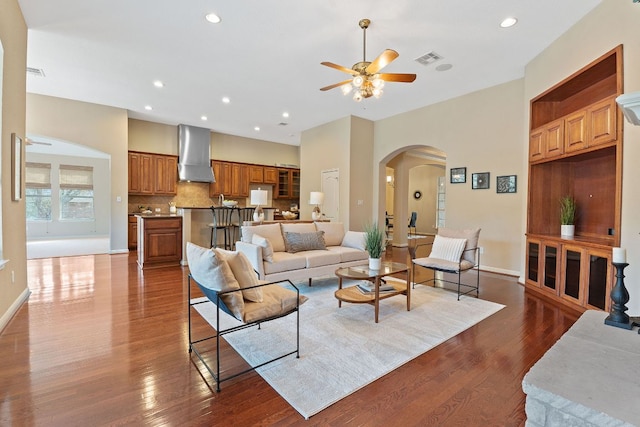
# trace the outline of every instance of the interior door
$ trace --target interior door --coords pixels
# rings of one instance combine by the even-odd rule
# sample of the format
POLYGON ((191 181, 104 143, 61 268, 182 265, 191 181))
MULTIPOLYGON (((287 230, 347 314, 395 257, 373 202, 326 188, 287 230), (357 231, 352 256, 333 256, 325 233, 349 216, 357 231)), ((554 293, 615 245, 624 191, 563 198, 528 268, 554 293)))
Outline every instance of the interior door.
POLYGON ((333 221, 339 221, 339 169, 332 169, 330 170, 325 170, 321 171, 321 191, 325 194, 324 204, 321 208, 321 212, 325 215, 326 219, 329 219, 333 221))

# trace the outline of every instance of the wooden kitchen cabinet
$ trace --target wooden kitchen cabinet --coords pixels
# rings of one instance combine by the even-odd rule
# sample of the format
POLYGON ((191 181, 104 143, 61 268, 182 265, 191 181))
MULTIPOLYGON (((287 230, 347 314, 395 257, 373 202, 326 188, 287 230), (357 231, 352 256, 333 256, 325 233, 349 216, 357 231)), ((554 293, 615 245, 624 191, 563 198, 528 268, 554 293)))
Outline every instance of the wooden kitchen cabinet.
POLYGON ((263 179, 264 177, 263 183, 277 185, 278 181, 278 169, 274 167, 270 167, 264 166, 263 171, 263 179))
POLYGON ((276 198, 298 199, 300 195, 300 173, 299 169, 278 169, 278 178, 277 191, 275 192, 276 198))
POLYGON ((136 250, 137 246, 137 218, 132 215, 128 215, 128 248, 136 250))
POLYGON ((138 246, 137 250, 138 258, 138 264, 140 268, 157 267, 179 265, 182 258, 182 217, 178 216, 171 217, 165 216, 137 216, 138 230, 138 246))
POLYGON ((128 156, 129 173, 128 180, 128 193, 135 195, 173 195, 177 194, 177 156, 146 153, 129 151, 128 156))
POLYGON ((231 164, 228 162, 213 160, 212 159, 211 164, 214 174, 216 182, 210 184, 209 189, 209 197, 216 197, 222 194, 226 196, 231 195, 231 164))
POLYGON ((249 182, 252 183, 264 183, 264 167, 259 165, 249 165, 249 182))
POLYGON ((159 195, 177 195, 177 168, 178 158, 174 156, 154 155, 155 177, 155 185, 154 194, 159 195))
POLYGON ((249 166, 245 164, 233 163, 231 166, 231 174, 232 178, 231 183, 231 192, 230 196, 233 198, 248 197, 249 195, 249 166))

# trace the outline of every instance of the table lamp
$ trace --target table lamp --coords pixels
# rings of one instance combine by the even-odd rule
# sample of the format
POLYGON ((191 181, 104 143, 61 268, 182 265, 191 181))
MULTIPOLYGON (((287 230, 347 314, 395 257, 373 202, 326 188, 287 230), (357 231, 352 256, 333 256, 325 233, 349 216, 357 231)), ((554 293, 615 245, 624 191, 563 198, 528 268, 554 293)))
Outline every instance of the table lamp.
POLYGON ((322 215, 320 210, 319 205, 323 204, 324 200, 324 193, 320 192, 315 192, 315 191, 310 193, 310 199, 309 204, 315 206, 312 212, 312 220, 319 220, 322 215))
POLYGON ((254 221, 259 222, 264 221, 264 212, 260 205, 267 205, 267 200, 268 194, 266 190, 261 190, 259 187, 258 190, 251 190, 250 195, 251 195, 250 200, 251 205, 255 205, 257 206, 255 210, 253 215, 254 221))

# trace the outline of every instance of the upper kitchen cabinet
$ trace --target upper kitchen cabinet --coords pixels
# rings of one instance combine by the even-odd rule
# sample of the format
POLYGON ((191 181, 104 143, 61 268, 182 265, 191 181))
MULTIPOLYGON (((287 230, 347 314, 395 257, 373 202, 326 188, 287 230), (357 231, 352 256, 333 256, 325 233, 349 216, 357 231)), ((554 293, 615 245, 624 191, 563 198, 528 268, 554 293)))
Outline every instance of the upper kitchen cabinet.
POLYGON ((298 199, 300 195, 300 169, 289 169, 291 168, 284 169, 282 168, 277 170, 278 174, 278 178, 277 191, 275 192, 276 198, 298 199))
POLYGON ((215 182, 210 184, 209 189, 209 197, 216 197, 222 194, 226 196, 231 195, 231 164, 228 162, 212 160, 211 165, 214 172, 215 182))
POLYGON ((129 151, 128 156, 129 173, 128 180, 128 190, 129 194, 138 195, 175 195, 177 191, 176 183, 177 181, 177 156, 146 153, 129 151))

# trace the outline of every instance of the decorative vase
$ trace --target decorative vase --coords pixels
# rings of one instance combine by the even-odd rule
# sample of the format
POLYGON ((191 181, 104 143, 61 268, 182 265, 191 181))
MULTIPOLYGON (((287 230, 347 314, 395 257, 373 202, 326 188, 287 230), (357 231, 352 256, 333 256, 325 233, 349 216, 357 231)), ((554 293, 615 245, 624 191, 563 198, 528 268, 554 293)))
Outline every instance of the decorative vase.
POLYGON ((258 212, 254 212, 253 217, 254 221, 257 222, 263 222, 264 220, 264 214, 263 212, 259 213, 258 212))
POLYGON ((312 211, 312 219, 315 220, 319 220, 321 218, 321 214, 320 212, 312 211))
POLYGON ((574 237, 575 225, 571 224, 572 225, 562 224, 561 227, 561 236, 564 237, 574 237))
POLYGON ((381 258, 369 258, 369 269, 374 270, 380 270, 381 266, 381 258))

